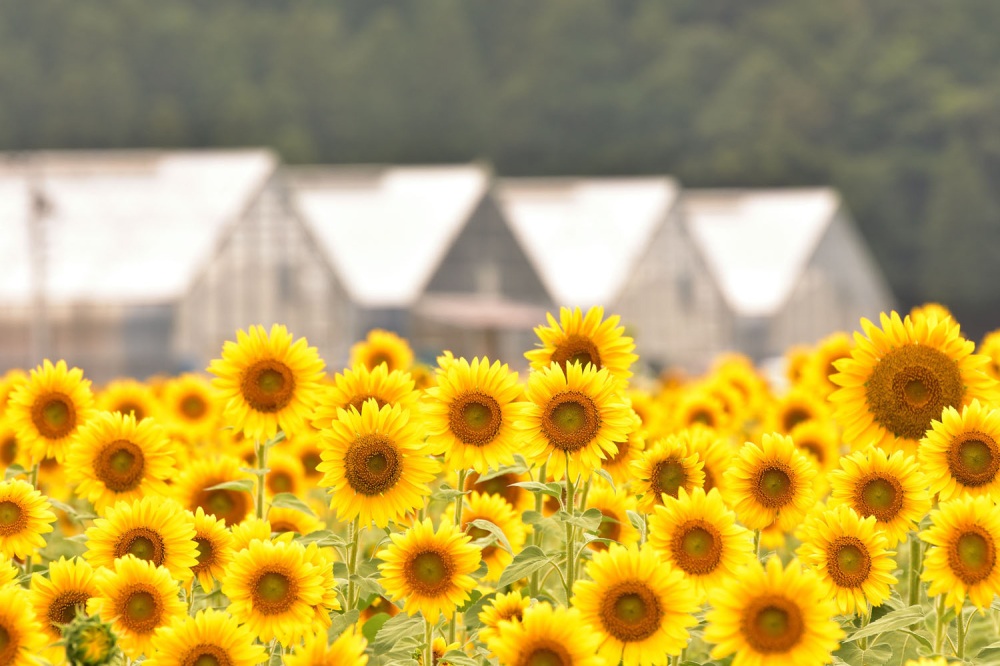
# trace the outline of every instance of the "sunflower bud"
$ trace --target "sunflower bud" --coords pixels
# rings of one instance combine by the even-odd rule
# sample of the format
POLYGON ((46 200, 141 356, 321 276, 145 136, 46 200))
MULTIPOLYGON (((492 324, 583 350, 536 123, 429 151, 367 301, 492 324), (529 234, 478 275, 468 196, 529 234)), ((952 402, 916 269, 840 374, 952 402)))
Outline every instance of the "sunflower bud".
POLYGON ((73 666, 108 666, 120 664, 122 660, 121 650, 118 645, 117 638, 110 625, 103 622, 96 616, 87 616, 79 613, 76 618, 64 629, 64 640, 66 647, 66 656, 69 663, 73 666))

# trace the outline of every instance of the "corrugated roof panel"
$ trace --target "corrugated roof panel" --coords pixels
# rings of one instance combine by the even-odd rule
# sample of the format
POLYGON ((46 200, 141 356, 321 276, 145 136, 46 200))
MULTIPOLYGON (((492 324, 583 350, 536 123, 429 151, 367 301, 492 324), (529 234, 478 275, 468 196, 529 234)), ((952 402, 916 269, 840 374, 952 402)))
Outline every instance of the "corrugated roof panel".
POLYGON ((498 187, 500 201, 513 230, 555 301, 560 305, 573 306, 610 305, 618 295, 647 245, 676 199, 678 190, 676 183, 668 178, 640 178, 504 179, 498 187))
POLYGON ((834 191, 824 188, 808 189, 738 190, 689 190, 684 194, 685 221, 690 234, 703 255, 725 298, 735 312, 747 316, 770 316, 779 311, 789 296, 839 205, 839 199, 834 191))

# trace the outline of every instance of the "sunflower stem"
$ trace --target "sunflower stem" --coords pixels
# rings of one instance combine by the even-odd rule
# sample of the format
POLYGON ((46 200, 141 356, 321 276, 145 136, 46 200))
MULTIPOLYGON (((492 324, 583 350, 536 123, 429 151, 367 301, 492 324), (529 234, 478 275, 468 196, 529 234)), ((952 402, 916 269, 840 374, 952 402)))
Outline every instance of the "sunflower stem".
POLYGON ((753 535, 754 549, 754 553, 755 559, 759 559, 760 547, 761 529, 755 529, 753 535))
POLYGON ((356 587, 354 579, 356 573, 357 567, 361 528, 360 523, 360 516, 357 516, 349 526, 349 530, 348 534, 349 538, 348 579, 347 604, 347 612, 355 607, 356 603, 355 597, 356 587))
POLYGON ((591 474, 588 478, 584 485, 580 498, 580 509, 581 513, 586 511, 587 507, 587 501, 592 480, 594 474, 591 474))
MULTIPOLYGON (((912 606, 920 604, 920 592, 919 579, 922 567, 921 548, 921 543, 915 534, 911 534, 909 546, 908 579, 908 605, 912 606)), ((919 629, 920 623, 911 624, 910 630, 915 631, 919 629)))
POLYGON ((433 627, 429 620, 425 619, 425 641, 426 645, 425 647, 424 666, 433 666, 433 627))
MULTIPOLYGON (((963 613, 964 605, 956 610, 956 623, 957 645, 955 653, 956 658, 964 661, 965 644, 966 632, 968 629, 968 625, 963 628, 963 613)), ((971 626, 971 615, 968 622, 971 626)))
POLYGON ((37 484, 40 466, 40 463, 35 463, 32 467, 29 477, 29 482, 33 488, 37 488, 37 484))
MULTIPOLYGON (((532 573, 529 583, 529 593, 532 598, 537 598, 539 592, 540 584, 539 579, 540 575, 538 571, 532 573)), ((532 545, 541 546, 541 531, 537 524, 532 526, 532 545)), ((542 493, 535 492, 535 512, 541 515, 544 499, 542 493)), ((540 466, 539 471, 538 482, 545 483, 547 461, 540 466)))
POLYGON ((257 458, 257 464, 259 472, 257 476, 257 490, 256 509, 257 517, 262 520, 264 519, 264 493, 267 449, 265 445, 256 439, 255 447, 257 458))
POLYGON ((460 493, 455 499, 455 526, 461 529, 462 525, 462 517, 464 505, 464 486, 468 470, 462 468, 458 473, 458 484, 457 488, 460 493))
MULTIPOLYGON (((565 539, 566 575, 565 585, 566 591, 566 601, 568 605, 571 597, 575 573, 574 550, 574 528, 569 522, 565 522, 565 539)), ((571 516, 573 515, 575 506, 574 499, 574 483, 571 478, 570 471, 569 456, 566 454, 566 512, 571 516)))
POLYGON ((945 595, 939 595, 936 611, 935 639, 934 646, 934 653, 940 654, 943 642, 943 637, 945 626, 943 619, 946 611, 945 600, 945 595))

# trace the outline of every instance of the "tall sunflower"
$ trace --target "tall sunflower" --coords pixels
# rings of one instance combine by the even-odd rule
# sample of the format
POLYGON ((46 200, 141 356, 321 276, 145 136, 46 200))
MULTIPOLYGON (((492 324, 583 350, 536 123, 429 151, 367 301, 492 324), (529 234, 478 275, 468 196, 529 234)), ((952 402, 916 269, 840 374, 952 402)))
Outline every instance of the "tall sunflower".
POLYGON ((234 555, 233 536, 226 528, 225 521, 205 513, 201 507, 197 507, 193 515, 194 539, 197 551, 197 563, 191 568, 206 594, 214 589, 214 582, 220 580, 225 570, 234 555))
POLYGON ((16 585, 0 586, 0 664, 7 666, 33 666, 38 663, 37 656, 50 641, 41 624, 36 617, 29 602, 28 592, 16 585))
POLYGON ((928 484, 915 459, 899 450, 890 456, 881 449, 870 448, 865 451, 858 451, 841 459, 841 467, 829 473, 831 489, 830 507, 845 504, 855 510, 863 518, 874 515, 878 528, 887 535, 887 547, 893 547, 906 539, 909 531, 915 528, 931 508, 931 497, 927 490, 928 484))
POLYGON ((763 427, 767 430, 788 434, 797 426, 809 422, 827 422, 830 418, 829 410, 825 399, 804 388, 792 388, 774 402, 763 427))
POLYGON ((98 518, 86 532, 88 548, 84 556, 95 567, 112 567, 115 561, 130 555, 166 569, 178 580, 189 580, 192 576, 192 568, 197 565, 198 546, 194 540, 196 534, 191 514, 187 512, 175 501, 163 498, 147 497, 133 502, 120 502, 105 512, 104 518, 98 518))
POLYGON ((849 335, 843 331, 838 331, 821 340, 810 356, 803 372, 802 383, 818 393, 821 397, 826 398, 839 387, 831 378, 837 373, 836 363, 842 359, 850 358, 854 345, 849 335))
POLYGON ((698 623, 693 614, 700 608, 694 589, 683 573, 669 566, 662 566, 656 552, 650 547, 628 547, 612 544, 608 550, 595 553, 586 570, 592 580, 579 580, 574 583, 571 605, 579 610, 583 620, 601 639, 599 653, 609 664, 618 662, 626 666, 645 666, 666 663, 665 655, 678 655, 686 646, 689 639, 687 628, 698 623))
POLYGON ((480 550, 471 544, 469 536, 461 532, 451 523, 443 522, 435 533, 431 519, 425 519, 401 534, 390 534, 391 544, 377 553, 376 557, 383 561, 379 566, 382 584, 390 598, 395 601, 403 601, 405 611, 412 616, 420 611, 427 621, 433 623, 441 616, 450 619, 477 583, 471 575, 478 567, 481 559, 480 550))
MULTIPOLYGON (((628 517, 628 511, 637 511, 636 497, 630 492, 623 490, 617 490, 608 484, 595 481, 589 493, 587 504, 588 508, 595 508, 602 512, 602 521, 597 530, 597 534, 600 538, 609 539, 625 546, 630 546, 638 543, 640 536, 628 517)), ((599 541, 593 541, 587 545, 592 550, 606 550, 608 545, 599 541)))
POLYGON ((158 402, 151 388, 147 385, 133 379, 119 379, 109 383, 95 394, 95 403, 98 410, 109 412, 117 412, 126 415, 132 415, 136 422, 140 422, 145 418, 154 414, 158 408, 158 402))
POLYGON ((153 652, 144 663, 150 666, 192 666, 197 665, 254 666, 266 660, 267 654, 263 646, 254 643, 255 636, 244 626, 239 625, 228 613, 213 609, 203 609, 193 617, 189 616, 171 626, 162 628, 154 635, 152 642, 153 652))
POLYGON ((183 506, 191 511, 201 508, 208 514, 225 521, 226 525, 230 527, 241 522, 253 510, 254 500, 250 492, 233 488, 215 488, 219 485, 236 481, 254 479, 251 475, 241 470, 242 464, 239 459, 229 456, 220 456, 193 460, 181 473, 174 484, 174 495, 183 506))
POLYGON ((94 575, 94 570, 86 561, 79 558, 68 560, 63 557, 49 564, 47 577, 38 572, 31 576, 30 596, 35 615, 44 623, 43 628, 53 643, 62 637, 62 626, 71 622, 79 611, 84 611, 87 601, 98 593, 94 575))
POLYGON ((80 426, 88 421, 95 413, 89 380, 84 379, 82 370, 78 368, 68 369, 65 361, 60 360, 54 366, 47 358, 42 365, 32 370, 28 381, 19 385, 9 399, 6 413, 9 420, 18 432, 19 440, 27 449, 32 462, 37 463, 48 457, 55 458, 60 464, 64 460, 67 448, 76 436, 80 426))
POLYGON ((655 506, 662 504, 665 496, 677 497, 680 489, 692 490, 697 487, 702 487, 705 481, 704 464, 698 457, 697 453, 691 451, 691 437, 687 430, 649 444, 632 466, 632 489, 641 495, 638 504, 640 511, 647 513, 652 512, 655 506))
POLYGON ((940 501, 946 501, 964 494, 989 496, 995 501, 1000 500, 1000 409, 980 404, 978 400, 973 400, 969 405, 963 406, 961 412, 951 406, 945 409, 939 420, 932 421, 931 427, 920 442, 918 458, 928 480, 930 493, 939 495, 940 501))
POLYGON ((381 363, 370 369, 362 363, 335 375, 332 384, 327 384, 319 395, 312 419, 313 426, 318 429, 329 428, 332 422, 338 419, 338 409, 348 410, 353 407, 360 412, 364 403, 371 399, 375 400, 379 408, 388 405, 399 405, 409 409, 415 405, 420 393, 414 390, 414 382, 410 374, 403 370, 389 370, 387 364, 381 363))
POLYGON ((630 481, 632 464, 640 457, 646 446, 646 440, 643 435, 642 422, 633 409, 633 426, 625 440, 615 442, 618 451, 602 462, 602 468, 609 473, 615 482, 621 484, 626 484, 630 481))
MULTIPOLYGON (((491 532, 471 524, 476 520, 486 520, 500 528, 514 553, 520 552, 526 540, 526 531, 520 515, 502 496, 473 492, 465 498, 461 529, 466 532, 475 540, 489 536, 491 532)), ((488 564, 488 571, 485 577, 489 580, 497 580, 505 567, 511 563, 514 555, 497 544, 493 543, 481 549, 482 560, 488 564)), ((446 522, 454 522, 454 505, 452 504, 441 519, 446 522)))
POLYGON ((968 404, 975 398, 987 403, 997 398, 997 383, 982 370, 989 360, 986 356, 973 354, 974 344, 961 337, 958 324, 950 319, 927 318, 914 322, 908 317, 902 321, 894 311, 891 315, 881 314, 881 329, 865 318, 861 322, 865 335, 855 334, 856 345, 850 358, 835 362, 839 372, 831 380, 841 387, 829 397, 835 405, 835 417, 843 427, 846 440, 861 446, 872 444, 890 451, 900 449, 914 452, 919 441, 946 407, 958 407, 968 404))
POLYGON ((929 582, 928 596, 943 594, 949 604, 961 609, 966 597, 980 610, 988 608, 1000 590, 1000 561, 997 556, 1000 549, 1000 508, 989 497, 981 495, 975 497, 967 496, 941 503, 939 509, 931 512, 931 526, 918 534, 930 547, 924 556, 922 580, 929 582))
POLYGON ((697 596, 703 598, 709 589, 719 586, 726 578, 733 577, 753 556, 753 535, 737 523, 735 514, 726 506, 717 488, 706 493, 701 487, 688 492, 681 488, 677 498, 669 498, 661 505, 655 507, 655 512, 649 519, 649 542, 664 563, 668 563, 683 573, 691 582, 697 596))
POLYGON ((17 479, 0 482, 0 553, 9 558, 16 557, 24 559, 46 545, 43 535, 52 532, 56 517, 47 498, 25 481, 17 479))
POLYGON ((315 348, 309 346, 304 338, 293 341, 293 337, 284 326, 274 324, 268 334, 262 326, 250 326, 248 334, 238 330, 237 342, 227 341, 222 349, 222 358, 213 360, 207 370, 216 376, 212 383, 221 393, 220 398, 225 404, 223 416, 228 423, 243 431, 247 437, 260 440, 273 437, 279 429, 291 435, 304 429, 320 389, 324 365, 315 348))
POLYGON ((792 560, 784 569, 778 557, 770 557, 765 567, 753 559, 738 577, 728 578, 722 586, 712 591, 709 596, 710 609, 706 615, 707 626, 703 638, 716 646, 711 650, 711 658, 718 659, 733 655, 732 666, 805 666, 830 663, 844 633, 834 618, 838 610, 812 571, 802 568, 798 560, 792 560))
POLYGON ((529 375, 527 394, 529 401, 515 427, 523 433, 520 438, 520 449, 526 456, 550 458, 549 468, 558 480, 563 477, 568 462, 571 474, 588 473, 601 467, 602 461, 616 455, 616 442, 625 441, 629 433, 636 425, 631 408, 621 392, 622 384, 605 369, 598 370, 592 363, 584 367, 574 361, 564 372, 561 366, 554 363, 529 375))
POLYGON ((570 309, 565 307, 560 308, 558 323, 551 313, 547 313, 548 326, 537 326, 535 332, 542 344, 541 348, 527 352, 525 356, 530 362, 533 370, 544 370, 552 363, 559 364, 566 372, 571 364, 578 362, 582 366, 593 365, 596 370, 605 369, 615 378, 626 379, 632 375, 629 368, 639 357, 633 353, 635 346, 632 338, 624 335, 624 327, 619 326, 620 317, 615 314, 604 320, 604 309, 596 305, 583 314, 579 308, 570 309))
POLYGON ((326 632, 312 633, 306 635, 304 643, 300 646, 296 646, 293 652, 284 656, 283 663, 288 666, 366 666, 369 660, 365 651, 367 644, 366 639, 352 628, 348 628, 329 645, 326 632))
POLYGON ((806 519, 799 532, 802 543, 796 552, 801 560, 811 566, 827 591, 827 596, 835 599, 839 613, 846 615, 866 612, 869 606, 879 606, 890 597, 890 587, 898 582, 892 574, 896 566, 894 551, 888 550, 886 535, 877 529, 874 515, 863 519, 850 507, 841 505, 831 509, 817 509, 806 519))
POLYGON ((193 441, 197 441, 208 437, 214 429, 218 427, 217 420, 222 406, 220 398, 208 379, 201 375, 189 373, 170 379, 165 383, 159 411, 160 419, 166 423, 171 423, 183 429, 193 441))
POLYGON ((373 329, 368 332, 365 340, 355 343, 350 349, 350 363, 352 367, 363 365, 369 369, 373 369, 384 364, 390 372, 396 370, 406 371, 412 366, 414 358, 413 352, 407 340, 393 332, 381 329, 373 329))
POLYGON ((598 654, 601 637, 583 624, 580 613, 576 608, 554 607, 544 601, 524 609, 521 621, 500 621, 494 635, 490 635, 487 645, 490 652, 496 655, 500 666, 602 666, 605 662, 598 654))
POLYGON ((726 474, 726 499, 744 525, 752 529, 762 529, 776 522, 781 529, 787 530, 796 525, 813 505, 815 495, 813 485, 816 474, 816 467, 805 455, 796 448, 789 437, 775 433, 762 435, 760 444, 746 442, 726 474))
POLYGON ((439 373, 436 386, 425 390, 422 408, 429 444, 433 450, 443 452, 449 468, 457 470, 473 469, 481 474, 514 462, 514 454, 519 448, 513 423, 522 414, 525 403, 519 402, 522 390, 518 380, 518 373, 509 371, 508 366, 497 361, 491 365, 488 359, 473 358, 472 363, 461 357, 439 373))
POLYGON ((500 623, 505 621, 520 622, 524 613, 531 605, 532 601, 530 597, 524 596, 519 590, 507 593, 499 593, 484 606, 478 617, 481 623, 481 627, 478 631, 478 640, 482 643, 487 644, 498 635, 500 623))

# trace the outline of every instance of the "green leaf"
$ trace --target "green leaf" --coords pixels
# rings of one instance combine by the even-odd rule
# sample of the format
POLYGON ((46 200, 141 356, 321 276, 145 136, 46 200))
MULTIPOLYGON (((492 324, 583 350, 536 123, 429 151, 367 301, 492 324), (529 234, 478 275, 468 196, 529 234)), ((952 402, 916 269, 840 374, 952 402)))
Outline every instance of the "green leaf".
POLYGON ((255 482, 251 479, 241 479, 237 480, 229 481, 214 485, 204 489, 205 490, 231 490, 252 493, 255 487, 255 482))
POLYGON ((626 514, 630 522, 640 533, 642 541, 645 541, 646 535, 646 523, 643 515, 631 510, 627 510, 626 514))
POLYGON ((371 643, 375 640, 376 634, 380 631, 383 626, 391 617, 388 613, 380 612, 371 617, 362 627, 362 633, 366 640, 371 643))
POLYGON ((562 500, 564 485, 557 483, 542 483, 534 481, 528 481, 509 484, 512 486, 522 487, 534 493, 542 493, 562 500))
POLYGON ((281 648, 279 646, 275 645, 271 654, 268 661, 268 666, 280 666, 283 662, 283 657, 281 648))
POLYGON ((613 478, 608 471, 602 468, 596 469, 596 474, 603 479, 611 486, 612 490, 616 490, 613 478))
POLYGON ((272 498, 270 503, 271 507, 286 508, 296 510, 311 516, 315 516, 314 512, 308 507, 308 505, 292 493, 279 493, 272 498))
POLYGON ((480 476, 476 480, 477 484, 508 474, 523 474, 527 472, 529 468, 523 457, 516 453, 515 457, 518 461, 517 464, 504 466, 480 476))
POLYGON ((295 538, 295 540, 305 546, 307 546, 312 543, 316 543, 320 547, 345 547, 349 544, 342 537, 328 530, 319 530, 306 535, 301 535, 295 538))
POLYGON ((464 611, 463 616, 464 625, 469 633, 481 626, 479 615, 482 611, 485 605, 493 600, 494 596, 482 596, 473 603, 464 611))
POLYGON ((507 538, 500 527, 490 521, 483 519, 475 519, 468 524, 472 526, 489 532, 495 539, 498 544, 507 552, 513 554, 512 548, 507 538))
POLYGON ((613 539, 606 538, 600 537, 594 534, 586 533, 582 535, 583 541, 585 545, 596 542, 607 544, 619 543, 613 539))
POLYGON ((21 466, 16 464, 12 464, 6 468, 5 473, 4 480, 6 481, 21 475, 27 475, 27 471, 21 466))
POLYGON ((578 527, 586 531, 596 531, 599 527, 604 516, 600 509, 596 508, 589 508, 582 514, 571 516, 560 511, 560 516, 565 522, 578 527))
POLYGON ((447 484, 443 484, 431 494, 431 499, 435 501, 452 501, 458 497, 463 496, 468 494, 469 492, 453 488, 447 484))
POLYGON ((871 646, 867 650, 863 650, 854 643, 847 643, 841 645, 840 649, 833 654, 852 666, 883 666, 892 655, 892 651, 889 646, 881 643, 871 646))
POLYGON ((350 577, 358 587, 359 595, 362 597, 381 595, 384 591, 377 578, 360 576, 356 574, 350 577))
POLYGON ((480 662, 457 650, 452 650, 448 652, 436 662, 440 664, 445 663, 450 664, 453 666, 481 666, 480 662))
POLYGON ((286 435, 283 431, 279 431, 274 437, 267 441, 264 445, 266 449, 270 448, 278 444, 286 439, 286 435))
POLYGON ((516 555, 510 565, 505 568, 498 581, 497 587, 501 588, 530 575, 548 564, 549 560, 539 546, 529 545, 516 555))
POLYGON ((401 613, 385 622, 376 635, 372 645, 376 654, 387 652, 404 638, 415 636, 422 633, 424 622, 422 618, 401 613))
POLYGON ((523 524, 535 525, 540 523, 546 518, 540 512, 529 510, 522 513, 521 519, 523 524))
POLYGON ((913 624, 922 621, 924 617, 924 610, 919 606, 914 605, 900 610, 891 611, 880 619, 852 633, 843 641, 846 643, 855 641, 863 637, 867 637, 886 632, 906 628, 913 624))

